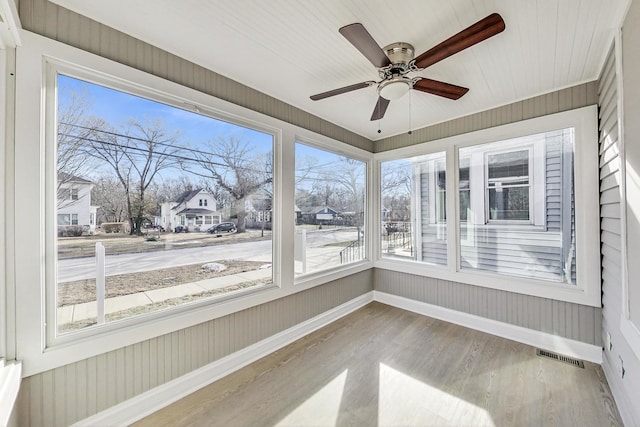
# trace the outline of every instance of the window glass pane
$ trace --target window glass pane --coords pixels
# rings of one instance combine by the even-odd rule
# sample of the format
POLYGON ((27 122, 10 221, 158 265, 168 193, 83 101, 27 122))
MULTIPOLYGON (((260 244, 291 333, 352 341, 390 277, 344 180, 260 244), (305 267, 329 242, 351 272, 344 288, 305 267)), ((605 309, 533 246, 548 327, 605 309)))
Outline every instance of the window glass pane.
POLYGON ((423 156, 382 162, 381 167, 381 221, 381 249, 383 257, 411 259, 426 263, 447 265, 446 216, 446 164, 445 152, 423 156))
POLYGON ((575 284, 575 252, 573 153, 573 129, 565 129, 515 139, 463 148, 459 149, 460 249, 461 269, 478 270, 575 284))
POLYGON ((489 208, 490 220, 529 220, 529 187, 507 187, 497 186, 489 189, 489 208))
POLYGON ((366 166, 365 162, 300 143, 296 143, 295 149, 296 167, 295 199, 296 203, 295 270, 296 275, 316 272, 363 260, 365 256, 364 238, 366 166))
POLYGON ((57 138, 57 274, 55 312, 58 333, 89 327, 98 323, 97 286, 103 279, 96 274, 96 253, 105 248, 105 323, 175 306, 233 295, 272 282, 272 256, 271 223, 257 218, 256 213, 272 210, 272 180, 273 136, 268 134, 63 75, 58 75, 57 138))
POLYGON ((466 221, 469 216, 468 212, 470 208, 469 174, 469 158, 460 158, 459 165, 459 188, 460 210, 460 221, 466 221))
POLYGON ((497 154, 488 154, 486 158, 487 166, 487 187, 489 220, 530 220, 529 175, 529 158, 530 150, 505 151, 497 154))

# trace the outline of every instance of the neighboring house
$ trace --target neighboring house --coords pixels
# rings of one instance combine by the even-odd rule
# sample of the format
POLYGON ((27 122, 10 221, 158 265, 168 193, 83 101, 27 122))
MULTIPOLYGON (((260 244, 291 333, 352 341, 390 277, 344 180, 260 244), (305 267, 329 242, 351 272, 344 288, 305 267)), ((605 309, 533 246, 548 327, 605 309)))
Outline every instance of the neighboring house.
POLYGON ((385 222, 389 220, 391 215, 389 214, 391 214, 390 210, 383 206, 381 209, 380 216, 382 222, 385 222))
POLYGON ((245 210, 247 214, 245 221, 247 228, 262 228, 271 229, 272 213, 272 200, 266 198, 264 199, 253 199, 245 201, 245 210))
POLYGON ((57 212, 57 223, 59 231, 63 231, 65 227, 69 229, 74 228, 77 226, 84 227, 86 231, 94 231, 96 224, 96 217, 98 206, 91 205, 91 191, 94 185, 92 182, 86 179, 63 172, 59 172, 58 177, 57 212))
MULTIPOLYGON (((568 146, 572 140, 571 130, 559 130, 529 137, 459 149, 460 175, 458 181, 460 192, 460 221, 461 267, 575 283, 575 231, 573 214, 572 151, 568 146), (493 243, 500 241, 499 248, 493 243)), ((435 264, 446 264, 447 251, 446 190, 446 177, 444 152, 417 158, 414 163, 415 191, 422 202, 413 207, 417 225, 416 236, 421 236, 422 245, 417 247, 416 259, 435 264)))
MULTIPOLYGON (((247 228, 262 228, 271 229, 272 215, 273 208, 272 207, 272 199, 257 199, 255 200, 247 201, 245 205, 247 216, 245 220, 247 228)), ((301 220, 301 209, 296 205, 294 205, 296 220, 296 224, 299 224, 301 220)))
POLYGON ((327 206, 317 206, 313 207, 306 208, 301 212, 303 222, 309 224, 327 224, 331 222, 339 219, 339 212, 327 206))
POLYGON ((178 226, 185 226, 191 231, 196 231, 205 230, 214 224, 220 223, 222 215, 217 210, 216 202, 214 198, 209 192, 201 188, 195 190, 183 192, 172 200, 161 204, 161 217, 156 219, 156 225, 160 225, 168 231, 175 229, 178 226))

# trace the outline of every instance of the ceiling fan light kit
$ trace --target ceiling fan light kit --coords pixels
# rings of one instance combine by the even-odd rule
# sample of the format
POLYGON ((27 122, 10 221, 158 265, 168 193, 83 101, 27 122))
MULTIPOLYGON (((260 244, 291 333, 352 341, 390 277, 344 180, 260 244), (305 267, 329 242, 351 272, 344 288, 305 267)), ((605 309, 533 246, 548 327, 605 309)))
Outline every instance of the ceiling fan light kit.
POLYGON ((502 32, 505 28, 505 23, 499 14, 493 13, 420 55, 414 59, 415 50, 411 44, 404 42, 397 42, 381 48, 362 24, 356 23, 345 26, 339 29, 340 33, 378 69, 379 82, 368 81, 351 85, 314 95, 309 98, 315 101, 371 86, 377 86, 378 99, 370 120, 379 120, 383 118, 390 101, 399 99, 412 89, 454 100, 458 99, 468 92, 467 88, 419 76, 409 78, 408 73, 420 71, 450 56, 502 32))
POLYGON ((382 82, 378 85, 378 94, 382 97, 389 101, 398 99, 404 96, 412 88, 413 84, 413 80, 402 76, 398 76, 390 80, 386 80, 382 82))

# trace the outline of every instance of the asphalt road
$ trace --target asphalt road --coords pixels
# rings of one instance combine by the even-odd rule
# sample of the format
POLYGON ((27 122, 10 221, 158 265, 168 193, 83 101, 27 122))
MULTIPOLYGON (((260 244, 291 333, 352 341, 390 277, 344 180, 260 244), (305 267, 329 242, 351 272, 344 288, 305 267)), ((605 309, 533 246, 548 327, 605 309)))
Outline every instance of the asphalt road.
MULTIPOLYGON (((191 264, 209 262, 227 259, 250 260, 259 260, 267 263, 271 261, 272 240, 261 240, 259 241, 237 243, 195 248, 179 248, 162 251, 113 255, 107 255, 105 268, 107 276, 112 275, 139 272, 191 264)), ((96 266, 94 256, 84 258, 64 259, 58 261, 58 281, 63 282, 94 278, 96 266)), ((307 233, 307 247, 319 247, 329 244, 353 240, 357 239, 355 231, 338 230, 331 230, 311 231, 307 233)))

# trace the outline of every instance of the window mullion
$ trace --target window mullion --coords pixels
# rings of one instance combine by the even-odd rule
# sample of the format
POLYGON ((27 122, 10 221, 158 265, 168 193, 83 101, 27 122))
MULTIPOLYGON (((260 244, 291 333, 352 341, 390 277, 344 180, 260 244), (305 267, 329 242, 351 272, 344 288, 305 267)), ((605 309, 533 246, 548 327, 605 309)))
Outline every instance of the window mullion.
POLYGON ((448 269, 455 272, 459 269, 459 241, 458 237, 459 221, 459 199, 458 188, 459 184, 458 159, 458 149, 454 146, 449 146, 446 151, 446 192, 451 196, 446 198, 447 230, 447 263, 448 269))

